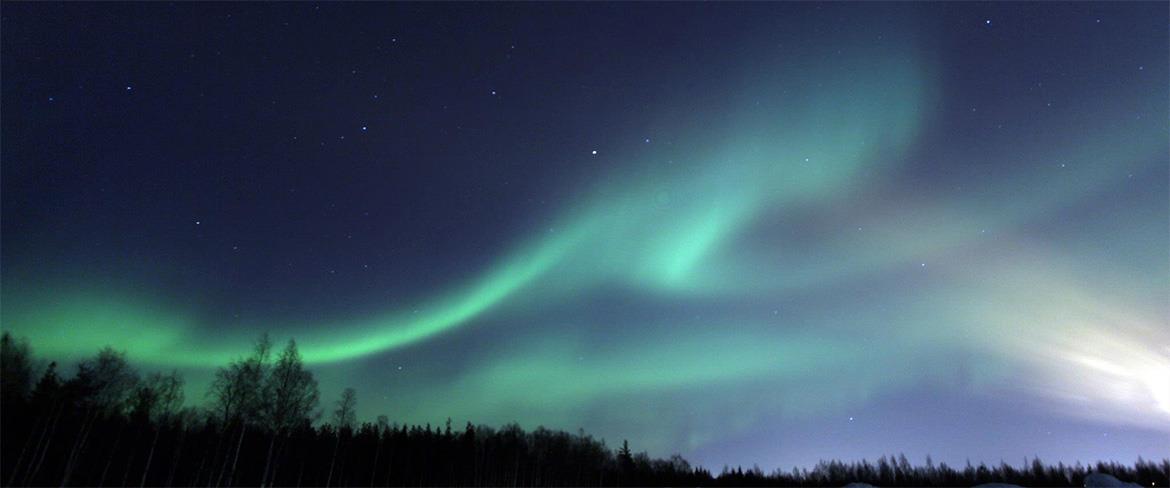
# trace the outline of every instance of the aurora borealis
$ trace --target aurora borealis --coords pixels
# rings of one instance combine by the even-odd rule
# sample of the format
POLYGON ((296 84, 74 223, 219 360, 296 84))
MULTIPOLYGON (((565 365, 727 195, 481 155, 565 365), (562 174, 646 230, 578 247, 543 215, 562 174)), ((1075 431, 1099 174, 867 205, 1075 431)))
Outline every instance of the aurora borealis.
POLYGON ((43 357, 71 362, 112 343, 148 369, 181 368, 198 399, 214 368, 246 352, 258 333, 296 338, 328 398, 353 385, 364 419, 383 413, 401 422, 519 423, 590 433, 661 455, 676 452, 705 465, 789 466, 894 453, 948 460, 1131 460, 1170 452, 1170 175, 1166 4, 295 4, 6 4, 3 11, 2 327, 27 338, 43 357))

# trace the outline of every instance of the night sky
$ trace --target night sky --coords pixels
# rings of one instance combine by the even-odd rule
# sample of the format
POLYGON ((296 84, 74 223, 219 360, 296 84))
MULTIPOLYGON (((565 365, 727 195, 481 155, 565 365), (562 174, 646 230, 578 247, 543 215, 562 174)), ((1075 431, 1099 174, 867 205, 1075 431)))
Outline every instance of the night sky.
POLYGON ((1165 456, 1170 450, 1170 122, 1167 3, 925 4, 368 4, 4 3, 2 18, 2 327, 28 339, 39 356, 69 363, 112 343, 146 370, 180 369, 189 381, 188 401, 200 402, 214 368, 244 353, 263 330, 280 343, 294 336, 319 379, 327 407, 345 386, 358 389, 360 418, 386 413, 395 421, 538 425, 588 433, 659 456, 677 452, 707 467, 757 463, 766 469, 903 452, 914 461, 1021 463, 1026 455, 1061 462, 1165 456))

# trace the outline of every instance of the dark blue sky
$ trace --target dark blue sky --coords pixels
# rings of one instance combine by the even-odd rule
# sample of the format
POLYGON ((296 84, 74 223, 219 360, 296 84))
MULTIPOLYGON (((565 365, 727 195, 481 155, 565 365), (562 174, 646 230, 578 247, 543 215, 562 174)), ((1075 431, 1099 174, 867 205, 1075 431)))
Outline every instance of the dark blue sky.
POLYGON ((240 352, 260 331, 299 339, 328 396, 355 385, 363 414, 414 422, 455 420, 586 430, 660 455, 678 452, 701 463, 776 466, 903 452, 915 459, 1016 461, 1026 454, 1067 461, 1165 455, 1170 421, 1170 294, 1167 129, 1167 5, 1160 3, 778 3, 238 4, 6 3, 2 15, 2 323, 49 357, 76 360, 110 341, 149 368, 182 367, 198 391, 214 367, 240 352))

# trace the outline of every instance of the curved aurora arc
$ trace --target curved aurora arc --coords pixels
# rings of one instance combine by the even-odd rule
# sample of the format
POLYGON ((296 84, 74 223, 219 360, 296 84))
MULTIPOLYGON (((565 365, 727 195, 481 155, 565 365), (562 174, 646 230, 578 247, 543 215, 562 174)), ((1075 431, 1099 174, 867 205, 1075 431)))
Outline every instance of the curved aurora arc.
MULTIPOLYGON (((737 394, 766 383, 784 394, 752 395, 758 410, 779 409, 798 416, 869 399, 878 392, 944 377, 948 354, 970 354, 983 361, 972 373, 980 388, 1016 387, 1074 410, 1088 405, 1095 416, 1160 429, 1170 428, 1170 385, 1157 380, 1170 370, 1170 325, 1158 298, 1167 296, 1165 276, 1121 276, 1133 284, 1127 296, 1085 278, 1083 266, 1061 254, 1100 257, 1097 251, 1047 250, 1022 263, 1003 256, 1036 247, 1014 230, 1019 225, 1115 187, 1131 172, 1141 172, 1164 162, 1163 134, 1148 127, 1133 129, 1109 110, 1114 101, 1086 101, 1086 109, 1108 114, 1097 127, 1072 128, 1058 136, 1063 142, 1043 141, 1029 159, 1067 162, 1070 178, 1054 181, 1046 174, 1022 168, 999 179, 999 193, 920 201, 897 199, 885 206, 864 206, 867 196, 883 190, 928 122, 937 94, 928 63, 909 45, 856 42, 838 56, 834 45, 787 60, 802 70, 745 68, 743 95, 724 106, 734 123, 713 129, 697 119, 681 132, 710 141, 705 152, 662 162, 631 160, 614 173, 599 175, 583 198, 564 202, 558 217, 490 266, 413 307, 328 323, 282 324, 279 336, 296 336, 307 362, 334 367, 376 354, 413 348, 475 328, 485 316, 506 311, 533 323, 558 323, 559 305, 579 295, 616 289, 650 297, 666 306, 693 301, 711 302, 710 313, 693 323, 627 323, 647 336, 621 337, 621 346, 597 352, 572 332, 527 333, 475 363, 448 385, 420 380, 418 400, 401 408, 405 419, 424 419, 440 410, 486 422, 512 420, 509 415, 557 426, 575 425, 589 399, 664 394, 705 386, 737 394), (926 277, 908 290, 887 290, 817 313, 777 316, 803 325, 785 329, 739 310, 817 293, 833 294, 870 279, 878 272, 921 273, 926 277), (794 219, 847 215, 848 224, 819 235, 794 235, 760 241, 753 232, 794 219), (451 412, 444 401, 453 391, 466 398, 467 410, 451 412), (1091 163, 1107 155, 1116 162, 1109 169, 1091 163), (1028 371, 1029 384, 1010 381, 1028 371), (809 379, 828 387, 808 390, 809 379), (1044 347, 1025 348, 1021 337, 1044 347), (711 351, 735 351, 733 359, 711 351)), ((3 305, 4 327, 29 338, 44 357, 75 359, 92 354, 95 342, 104 340, 125 347, 130 357, 153 365, 208 369, 240 356, 263 325, 238 327, 231 333, 208 337, 199 316, 146 294, 97 287, 69 293, 56 289, 22 289, 7 285, 3 305)), ((655 425, 649 410, 620 412, 618 425, 655 425)), ((691 405, 697 414, 717 411, 710 398, 691 405)), ((711 432, 692 432, 684 444, 701 444, 711 432)), ((1152 232, 1151 248, 1165 247, 1165 233, 1152 232)), ((967 154, 973 160, 1004 155, 967 154)), ((1128 236, 1150 231, 1125 228, 1128 236)))
MULTIPOLYGON (((707 277, 703 268, 737 235, 763 213, 791 205, 814 204, 859 183, 858 172, 864 167, 882 163, 878 156, 908 145, 918 127, 922 97, 929 93, 919 64, 887 49, 858 47, 848 62, 822 69, 820 74, 792 80, 773 72, 771 83, 788 85, 786 96, 773 95, 772 104, 801 110, 792 116, 752 107, 740 111, 742 119, 720 149, 673 165, 668 171, 639 179, 613 174, 611 185, 598 187, 598 198, 570 208, 551 227, 561 230, 523 246, 478 277, 410 311, 394 311, 346 324, 331 324, 331 331, 344 331, 342 336, 318 334, 321 324, 281 325, 293 329, 308 363, 337 362, 410 345, 468 324, 471 319, 494 308, 510 306, 510 298, 556 273, 555 288, 566 294, 606 283, 622 283, 686 296, 715 291, 726 283, 726 277, 707 277), (857 78, 859 72, 878 74, 857 78)), ((206 345, 196 332, 200 325, 147 300, 97 290, 72 297, 24 296, 5 314, 47 354, 70 357, 92 353, 76 349, 74 337, 112 337, 135 357, 151 363, 214 367, 247 351, 247 345, 261 327, 206 345), (149 324, 156 331, 143 336, 137 328, 126 334, 120 324, 149 324)), ((809 62, 831 51, 806 54, 799 62, 809 62)), ((767 94, 767 83, 756 90, 767 94)))

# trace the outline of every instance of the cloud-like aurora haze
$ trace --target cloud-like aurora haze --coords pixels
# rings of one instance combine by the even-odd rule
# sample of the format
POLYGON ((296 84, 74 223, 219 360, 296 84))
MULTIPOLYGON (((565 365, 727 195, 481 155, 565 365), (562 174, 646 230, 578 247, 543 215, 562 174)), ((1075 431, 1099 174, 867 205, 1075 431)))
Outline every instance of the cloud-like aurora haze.
POLYGON ((157 368, 180 367, 197 377, 245 353, 251 340, 262 331, 297 339, 306 361, 321 369, 328 390, 350 378, 369 399, 362 407, 370 416, 385 408, 399 421, 437 422, 447 417, 486 423, 512 422, 627 436, 657 453, 681 449, 690 452, 771 421, 850 415, 884 396, 924 386, 978 395, 1008 394, 1030 399, 1072 417, 1170 433, 1170 330, 1168 296, 1165 116, 1158 126, 1133 119, 1128 108, 1146 102, 1146 93, 1117 91, 1104 98, 1085 98, 1073 110, 1096 114, 1092 124, 1062 124, 1058 116, 1049 116, 1059 130, 986 148, 962 148, 929 155, 952 166, 1010 159, 1032 163, 1000 166, 978 191, 918 192, 906 177, 922 159, 922 142, 939 118, 945 91, 935 58, 909 33, 877 44, 858 34, 852 38, 754 60, 729 77, 733 95, 689 120, 669 120, 676 137, 701 150, 666 158, 646 153, 608 154, 617 163, 596 167, 545 219, 489 265, 425 293, 411 306, 368 310, 337 318, 253 320, 223 328, 193 305, 148 286, 111 287, 106 281, 76 277, 49 284, 4 283, 3 326, 29 339, 42 357, 75 360, 92 354, 100 342, 116 344, 135 360, 157 368), (1089 216, 1075 233, 1050 226, 1055 219, 1104 195, 1127 193, 1134 176, 1163 179, 1161 187, 1134 196, 1144 212, 1118 224, 1116 208, 1089 216), (452 364, 425 360, 428 353, 474 340, 481 349, 452 364), (368 373, 388 356, 414 358, 409 379, 368 373))

